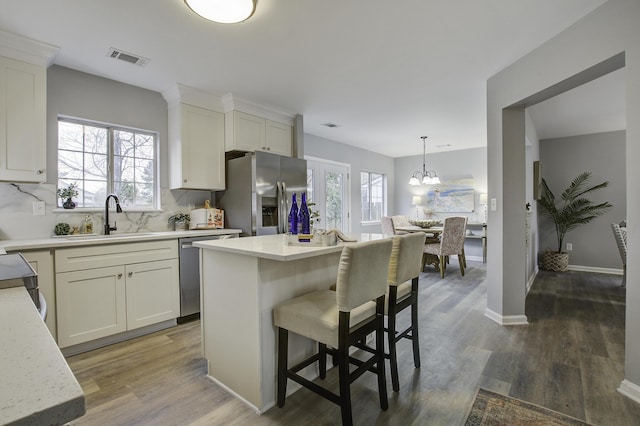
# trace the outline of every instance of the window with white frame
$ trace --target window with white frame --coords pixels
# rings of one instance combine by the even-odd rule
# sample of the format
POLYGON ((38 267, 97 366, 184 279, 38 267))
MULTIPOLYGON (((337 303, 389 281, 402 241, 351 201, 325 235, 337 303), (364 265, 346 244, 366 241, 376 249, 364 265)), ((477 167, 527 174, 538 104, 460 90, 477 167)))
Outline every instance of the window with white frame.
POLYGON ((386 199, 386 178, 383 174, 371 172, 361 172, 361 203, 362 209, 361 222, 379 222, 385 213, 386 199))
POLYGON ((79 208, 102 208, 107 195, 113 192, 117 195, 122 206, 137 209, 155 209, 159 207, 159 200, 157 186, 158 179, 157 150, 157 133, 118 126, 67 118, 58 118, 58 188, 63 188, 75 183, 79 194, 74 200, 79 208))

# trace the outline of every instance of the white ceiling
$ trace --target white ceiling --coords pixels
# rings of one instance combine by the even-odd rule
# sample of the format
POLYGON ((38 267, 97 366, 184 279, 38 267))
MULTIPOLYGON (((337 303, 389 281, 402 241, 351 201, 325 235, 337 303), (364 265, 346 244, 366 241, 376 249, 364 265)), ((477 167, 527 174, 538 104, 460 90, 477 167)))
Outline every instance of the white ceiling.
MULTIPOLYGON (((180 83, 208 91, 226 93, 283 111, 304 115, 305 132, 395 157, 422 154, 421 135, 428 135, 428 152, 486 146, 486 80, 606 1, 597 0, 259 0, 254 16, 245 23, 230 25, 212 23, 193 14, 181 0, 118 0, 88 1, 66 0, 0 0, 0 29, 61 47, 54 63, 160 92, 180 83), (105 57, 110 46, 151 59, 144 68, 105 57), (329 121, 340 126, 332 130, 322 125, 329 121)), ((547 126, 546 122, 559 117, 557 110, 575 112, 575 108, 555 105, 555 112, 548 112, 537 106, 534 116, 540 136, 552 137, 576 130, 557 122, 547 126)), ((604 102, 601 96, 597 102, 583 102, 592 106, 590 114, 599 116, 595 108, 604 102)), ((593 125, 593 116, 582 120, 593 125)), ((600 127, 600 131, 615 129, 600 127)))

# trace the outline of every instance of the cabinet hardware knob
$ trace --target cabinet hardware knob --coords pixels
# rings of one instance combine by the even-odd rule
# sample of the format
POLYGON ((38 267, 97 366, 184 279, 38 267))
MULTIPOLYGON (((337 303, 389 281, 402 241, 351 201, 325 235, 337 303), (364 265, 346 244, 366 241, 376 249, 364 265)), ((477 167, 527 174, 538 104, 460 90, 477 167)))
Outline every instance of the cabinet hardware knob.
POLYGON ((187 183, 187 179, 185 179, 184 178, 183 183, 187 183))
POLYGON ((133 272, 129 272, 128 275, 130 277, 134 276, 133 275, 133 272))
POLYGON ((39 169, 41 170, 37 170, 37 174, 39 174, 39 175, 44 173, 44 169, 39 169))
POLYGON ((122 273, 119 273, 117 276, 118 279, 121 279, 123 275, 122 273))

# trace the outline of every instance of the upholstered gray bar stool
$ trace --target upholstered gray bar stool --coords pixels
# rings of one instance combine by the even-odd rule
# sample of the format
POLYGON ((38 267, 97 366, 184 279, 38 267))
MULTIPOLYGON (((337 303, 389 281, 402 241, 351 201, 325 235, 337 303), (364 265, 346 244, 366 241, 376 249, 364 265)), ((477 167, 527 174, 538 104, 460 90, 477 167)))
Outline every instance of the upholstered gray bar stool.
POLYGON ((423 249, 426 237, 425 233, 413 233, 411 234, 397 236, 393 238, 393 247, 389 265, 388 284, 388 292, 385 307, 385 313, 387 317, 387 333, 389 353, 385 354, 390 360, 392 387, 395 392, 399 391, 399 384, 396 345, 402 338, 412 340, 414 364, 416 368, 420 367, 419 339, 418 330, 418 282, 422 264, 423 249), (396 320, 399 313, 409 307, 411 308, 411 323, 404 331, 396 331, 396 320))
POLYGON ((278 328, 277 405, 282 408, 285 402, 287 379, 291 379, 340 406, 343 425, 352 425, 350 384, 368 370, 377 374, 380 404, 382 411, 388 408, 386 385, 384 353, 384 302, 387 285, 389 261, 393 243, 391 238, 373 241, 350 244, 344 247, 339 261, 336 291, 327 290, 314 292, 283 302, 274 308, 274 323, 278 328), (339 370, 339 395, 299 375, 298 371, 318 361, 321 380, 326 376, 326 353, 333 355, 339 370), (288 368, 288 334, 289 330, 318 342, 318 353, 292 367, 288 368), (374 331, 376 336, 374 353, 366 362, 349 356, 349 348, 374 331), (349 364, 357 365, 356 369, 350 373, 349 364))
MULTIPOLYGON (((422 261, 423 249, 425 242, 426 234, 419 232, 409 234, 400 235, 393 237, 393 247, 389 263, 388 284, 388 289, 385 302, 385 314, 387 318, 387 325, 385 329, 387 333, 388 349, 384 356, 390 360, 390 366, 393 390, 399 392, 399 381, 396 344, 403 339, 412 340, 414 364, 416 368, 420 367, 419 337, 418 328, 418 284, 422 261), (410 307, 411 309, 411 324, 405 329, 399 332, 396 328, 398 313, 410 307)), ((373 352, 370 348, 360 343, 355 345, 364 351, 373 352)))

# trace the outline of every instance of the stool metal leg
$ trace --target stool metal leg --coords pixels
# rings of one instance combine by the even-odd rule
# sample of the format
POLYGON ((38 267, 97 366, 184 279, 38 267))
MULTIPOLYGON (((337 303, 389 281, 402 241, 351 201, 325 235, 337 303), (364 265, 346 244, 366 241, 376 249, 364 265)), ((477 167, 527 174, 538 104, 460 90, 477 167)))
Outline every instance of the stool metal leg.
POLYGON ((411 321, 411 325, 412 329, 411 332, 413 347, 414 366, 419 369, 421 365, 420 360, 419 340, 418 323, 418 285, 419 277, 412 278, 412 288, 411 321))

